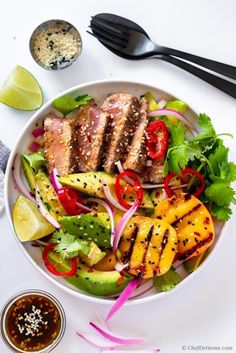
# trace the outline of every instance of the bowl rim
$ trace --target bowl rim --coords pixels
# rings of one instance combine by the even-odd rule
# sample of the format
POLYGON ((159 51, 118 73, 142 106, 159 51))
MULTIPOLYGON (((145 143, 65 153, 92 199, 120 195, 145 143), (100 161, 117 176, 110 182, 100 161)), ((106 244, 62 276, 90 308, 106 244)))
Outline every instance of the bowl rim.
MULTIPOLYGON (((12 165, 19 142, 21 141, 27 130, 33 123, 37 121, 38 116, 52 104, 55 99, 69 94, 73 94, 74 91, 83 89, 88 86, 92 86, 109 83, 120 84, 127 84, 143 86, 147 86, 156 90, 157 89, 181 100, 181 95, 177 95, 171 91, 167 91, 156 86, 152 85, 148 82, 142 82, 129 80, 115 79, 104 79, 91 81, 80 84, 74 86, 61 92, 40 107, 32 116, 20 132, 10 154, 5 174, 4 193, 4 201, 7 217, 15 239, 18 245, 30 263, 46 278, 64 291, 78 298, 91 302, 99 304, 113 304, 115 300, 96 296, 88 295, 84 292, 80 292, 64 285, 52 277, 42 268, 38 265, 25 248, 16 235, 13 225, 10 206, 8 201, 9 199, 9 189, 8 184, 11 177, 11 171, 12 165)), ((147 297, 143 297, 128 301, 125 305, 132 305, 146 303, 154 300, 159 299, 174 293, 177 290, 181 288, 200 272, 214 255, 220 244, 223 238, 223 235, 227 228, 228 222, 225 222, 220 233, 221 235, 215 243, 210 253, 197 270, 191 273, 185 278, 174 288, 170 291, 166 292, 154 293, 147 297)), ((198 110, 191 104, 189 107, 195 114, 199 114, 198 110)))

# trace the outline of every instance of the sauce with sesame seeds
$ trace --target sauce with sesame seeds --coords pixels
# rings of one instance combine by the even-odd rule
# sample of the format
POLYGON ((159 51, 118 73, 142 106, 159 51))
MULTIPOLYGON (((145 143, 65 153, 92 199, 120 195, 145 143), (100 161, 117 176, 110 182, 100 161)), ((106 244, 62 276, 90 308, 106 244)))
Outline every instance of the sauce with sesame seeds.
POLYGON ((39 294, 24 295, 12 303, 6 315, 5 325, 6 327, 6 333, 12 344, 19 349, 26 352, 36 352, 45 348, 52 344, 58 336, 61 330, 62 325, 60 312, 55 304, 49 298, 39 294))

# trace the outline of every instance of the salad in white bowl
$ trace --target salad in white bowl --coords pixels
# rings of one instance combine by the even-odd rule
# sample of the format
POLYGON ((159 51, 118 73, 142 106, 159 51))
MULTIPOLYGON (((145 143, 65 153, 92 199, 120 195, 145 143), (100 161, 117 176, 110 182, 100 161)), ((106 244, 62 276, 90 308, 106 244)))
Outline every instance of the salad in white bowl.
POLYGON ((143 86, 132 90, 119 84, 112 91, 109 85, 104 97, 98 99, 91 89, 84 87, 82 94, 66 94, 54 100, 38 113, 27 128, 29 142, 26 147, 22 134, 21 145, 25 148, 17 148, 12 159, 12 174, 17 190, 12 198, 12 218, 15 232, 29 254, 39 262, 41 269, 62 284, 68 283, 70 290, 92 297, 111 300, 118 297, 114 311, 130 298, 139 299, 156 296, 175 287, 199 267, 214 247, 224 224, 231 216, 230 204, 235 201, 235 192, 230 184, 236 179, 236 165, 228 160, 228 149, 214 127, 210 118, 205 114, 194 115, 184 102, 164 94, 160 91, 143 86))

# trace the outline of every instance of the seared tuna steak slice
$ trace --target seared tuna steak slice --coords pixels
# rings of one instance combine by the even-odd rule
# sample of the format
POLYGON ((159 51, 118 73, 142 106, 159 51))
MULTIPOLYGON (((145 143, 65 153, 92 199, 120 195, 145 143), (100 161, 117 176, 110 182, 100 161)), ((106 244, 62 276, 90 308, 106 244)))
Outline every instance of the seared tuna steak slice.
POLYGON ((137 127, 135 131, 125 160, 123 164, 124 169, 129 169, 134 171, 138 173, 142 172, 146 166, 147 155, 146 150, 145 133, 148 122, 148 118, 147 114, 148 110, 148 103, 147 98, 143 97, 140 102, 139 118, 137 123, 137 127))
POLYGON ((164 158, 159 158, 161 159, 153 160, 155 159, 150 160, 151 164, 150 166, 146 166, 144 173, 142 173, 142 180, 146 182, 155 183, 160 184, 158 183, 162 183, 164 178, 163 174, 164 162, 164 158))
POLYGON ((51 112, 45 117, 44 124, 45 157, 47 165, 49 172, 54 168, 56 168, 60 176, 66 175, 74 172, 76 167, 76 132, 75 128, 76 124, 76 120, 68 118, 61 118, 54 114, 56 113, 51 112))
POLYGON ((111 173, 114 171, 116 162, 123 159, 127 149, 127 147, 131 139, 137 123, 139 112, 138 114, 139 103, 137 99, 133 95, 122 93, 116 93, 118 94, 113 94, 108 97, 101 106, 102 110, 108 113, 110 117, 109 123, 106 136, 106 147, 104 159, 104 168, 107 173, 111 173))
POLYGON ((78 159, 77 170, 83 172, 89 172, 98 170, 100 165, 101 157, 101 153, 105 137, 106 129, 108 122, 108 114, 102 111, 100 107, 94 104, 93 105, 89 105, 80 108, 78 112, 77 121, 77 157, 78 159))

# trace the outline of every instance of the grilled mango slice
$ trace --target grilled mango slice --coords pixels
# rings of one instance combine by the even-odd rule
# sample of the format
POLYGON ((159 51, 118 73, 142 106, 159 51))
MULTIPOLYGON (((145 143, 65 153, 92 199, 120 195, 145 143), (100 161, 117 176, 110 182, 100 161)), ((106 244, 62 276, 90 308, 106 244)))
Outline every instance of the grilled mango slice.
POLYGON ((168 271, 171 266, 177 250, 177 234, 173 227, 164 221, 157 219, 152 219, 148 217, 136 216, 131 219, 126 228, 121 239, 119 247, 121 254, 121 260, 125 263, 129 263, 128 270, 130 274, 142 276, 144 278, 151 278, 156 275, 159 276, 168 271))
POLYGON ((170 224, 175 228, 178 238, 178 260, 185 260, 198 255, 205 251, 213 243, 215 234, 213 221, 209 212, 202 202, 192 195, 184 193, 180 193, 159 203, 156 208, 153 217, 160 219, 170 224))

